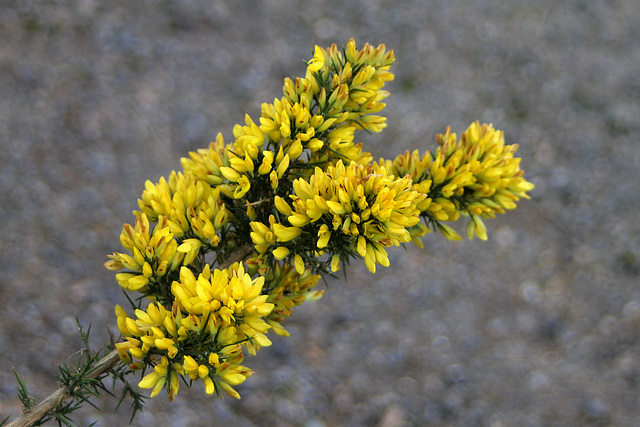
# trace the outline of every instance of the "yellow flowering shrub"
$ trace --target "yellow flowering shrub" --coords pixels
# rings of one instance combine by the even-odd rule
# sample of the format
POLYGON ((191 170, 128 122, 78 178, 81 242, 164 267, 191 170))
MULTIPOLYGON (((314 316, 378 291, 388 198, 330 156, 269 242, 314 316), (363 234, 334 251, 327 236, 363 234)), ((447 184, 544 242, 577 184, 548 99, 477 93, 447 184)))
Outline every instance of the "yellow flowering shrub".
POLYGON ((289 335, 282 323, 297 305, 320 298, 324 291, 314 289, 322 276, 333 274, 352 259, 362 259, 369 270, 375 273, 377 265, 389 266, 388 247, 412 242, 422 247, 421 238, 432 230, 439 230, 449 239, 461 239, 449 223, 466 216, 468 238, 488 239, 484 220, 512 209, 534 186, 525 180, 516 155, 517 145, 505 145, 504 134, 488 124, 472 123, 460 138, 449 129, 436 137, 437 147, 421 155, 417 150, 376 162, 357 140, 360 131, 379 132, 386 126, 386 118, 378 114, 385 108, 385 83, 394 79, 389 70, 395 59, 393 51, 367 44, 358 50, 353 39, 344 47, 315 48, 304 77, 285 78, 282 98, 263 104, 258 120, 249 117, 233 128, 233 141, 227 144, 221 134, 208 146, 182 159, 183 172, 174 172, 155 183, 148 181, 138 203, 134 225, 124 224, 120 240, 125 250, 111 254, 105 266, 112 270, 126 269, 115 277, 125 291, 138 293, 131 301, 132 313, 116 306, 117 324, 123 338, 116 346, 121 360, 131 369, 145 372, 139 386, 150 390, 153 397, 164 388, 172 401, 182 382, 188 385, 201 381, 207 394, 225 392, 239 399, 236 387, 253 373, 242 365, 245 353, 255 355, 261 347, 272 345, 268 334, 289 335))

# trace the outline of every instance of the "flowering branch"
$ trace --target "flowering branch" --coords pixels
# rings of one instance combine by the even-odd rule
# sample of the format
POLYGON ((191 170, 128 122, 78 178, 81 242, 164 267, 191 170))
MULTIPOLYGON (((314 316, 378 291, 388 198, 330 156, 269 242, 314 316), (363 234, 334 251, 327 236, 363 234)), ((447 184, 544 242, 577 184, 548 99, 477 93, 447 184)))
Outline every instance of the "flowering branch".
POLYGON ((373 274, 378 265, 390 266, 386 248, 412 242, 422 247, 421 238, 431 231, 440 231, 448 239, 461 240, 460 235, 448 224, 467 217, 466 234, 471 238, 488 239, 484 221, 510 210, 535 187, 525 179, 516 155, 517 145, 505 145, 504 134, 489 124, 472 123, 459 139, 449 128, 436 137, 437 149, 420 154, 418 150, 375 162, 355 138, 358 131, 381 132, 387 120, 379 114, 389 93, 382 88, 395 77, 389 70, 395 59, 393 51, 367 44, 359 51, 352 39, 340 50, 334 45, 326 49, 316 46, 303 78, 285 79, 282 98, 263 104, 258 123, 246 115, 244 124, 233 127, 234 142, 227 144, 220 133, 208 148, 195 151, 181 161, 183 170, 156 182, 146 181, 132 225, 124 224, 120 238, 124 252, 114 252, 104 266, 111 270, 126 270, 115 275, 118 283, 127 292, 138 296, 129 300, 133 314, 116 305, 117 324, 123 340, 115 344, 118 357, 130 371, 142 370, 141 388, 151 389, 151 398, 165 390, 170 401, 176 397, 181 379, 188 386, 201 381, 207 394, 223 392, 240 399, 235 388, 254 373, 242 364, 246 353, 253 355, 271 343, 267 333, 289 336, 282 324, 297 305, 320 298, 324 293, 314 289, 322 276, 332 275, 353 259, 361 259, 373 274))
MULTIPOLYGON (((20 384, 21 397, 25 408, 30 408, 23 415, 9 423, 6 427, 24 427, 34 425, 39 425, 48 418, 59 418, 61 406, 64 401, 73 397, 83 389, 81 385, 66 384, 45 397, 41 402, 31 407, 32 399, 28 394, 25 384, 17 377, 20 384)), ((89 359, 90 363, 85 364, 85 369, 80 368, 76 370, 75 383, 85 384, 93 380, 101 380, 117 366, 121 362, 118 350, 112 350, 105 356, 98 360, 94 357, 89 359)), ((251 246, 244 245, 229 255, 228 259, 221 263, 221 268, 227 268, 235 263, 244 261, 252 252, 251 246)), ((83 339, 89 337, 81 333, 83 339)))

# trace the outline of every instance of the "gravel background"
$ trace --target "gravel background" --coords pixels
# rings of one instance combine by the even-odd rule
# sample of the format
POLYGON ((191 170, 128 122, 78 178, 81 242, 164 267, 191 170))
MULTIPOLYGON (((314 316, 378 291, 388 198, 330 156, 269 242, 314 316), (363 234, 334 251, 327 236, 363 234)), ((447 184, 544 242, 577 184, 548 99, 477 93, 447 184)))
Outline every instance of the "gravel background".
MULTIPOLYGON (((246 362, 257 373, 240 388, 242 400, 208 398, 199 387, 183 389, 171 405, 163 394, 152 400, 134 425, 358 426, 450 425, 471 426, 635 425, 640 411, 640 322, 638 184, 640 113, 640 4, 636 0, 586 1, 288 1, 16 1, 0 0, 0 293, 2 319, 0 329, 0 410, 4 416, 19 413, 12 368, 16 367, 37 396, 55 389, 56 364, 81 347, 73 317, 93 326, 93 343, 97 347, 106 340, 105 326, 115 329, 114 304, 126 302, 112 274, 102 267, 106 254, 119 249, 118 237, 123 222, 130 222, 145 180, 167 176, 187 152, 207 145, 220 130, 229 139, 232 127, 248 113, 257 118, 261 103, 280 97, 283 77, 302 74, 314 44, 385 43, 396 51, 397 63, 387 110, 389 127, 380 135, 360 137, 374 155, 390 157, 406 149, 435 147, 434 135, 450 124, 459 134, 474 120, 490 122, 505 132, 508 142, 518 142, 528 178, 536 184, 532 200, 523 202, 517 210, 489 223, 490 240, 455 243, 434 235, 425 238, 426 250, 391 250, 392 266, 371 276, 362 265, 351 265, 348 282, 331 281, 325 299, 300 307, 287 324, 293 336, 279 339, 246 362)), ((131 414, 127 408, 114 412, 115 398, 103 399, 100 412, 86 407, 76 419, 80 425, 126 425, 131 414)))

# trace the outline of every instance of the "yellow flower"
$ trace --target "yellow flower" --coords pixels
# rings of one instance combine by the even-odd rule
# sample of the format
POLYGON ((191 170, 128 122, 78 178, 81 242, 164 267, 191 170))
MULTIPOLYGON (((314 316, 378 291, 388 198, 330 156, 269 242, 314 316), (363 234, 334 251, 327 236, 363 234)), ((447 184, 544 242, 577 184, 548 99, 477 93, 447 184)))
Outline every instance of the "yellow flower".
POLYGON ((438 224, 438 227, 447 238, 451 240, 462 240, 462 239, 457 232, 447 225, 445 224, 438 224))
MULTIPOLYGON (((250 236, 255 246, 258 253, 265 253, 270 247, 276 243, 276 235, 272 229, 266 225, 261 222, 257 221, 253 221, 249 224, 252 230, 250 236)), ((270 224, 274 223, 276 219, 271 216, 270 219, 270 224)))
POLYGON ((291 215, 292 213, 291 207, 289 205, 284 199, 278 196, 275 196, 274 201, 275 206, 278 211, 284 215, 291 215))
POLYGON ((309 71, 316 72, 320 70, 324 66, 325 60, 324 51, 320 46, 316 45, 313 59, 309 61, 308 66, 309 71))
POLYGON ((183 260, 184 265, 188 265, 198 256, 200 247, 202 246, 202 242, 198 239, 186 239, 177 249, 178 252, 185 254, 184 262, 183 260))
POLYGON ((303 147, 300 139, 296 139, 289 149, 288 155, 291 159, 295 159, 299 158, 303 151, 303 147))
POLYGON ((233 157, 228 160, 234 170, 241 173, 252 172, 254 169, 254 164, 249 154, 245 152, 245 156, 244 159, 240 157, 233 157))
POLYGON ((471 219, 468 223, 467 228, 467 234, 470 239, 473 239, 474 233, 482 240, 487 240, 487 231, 485 226, 480 216, 471 214, 471 219))
POLYGON ((197 177, 204 182, 210 185, 216 186, 222 184, 223 178, 218 167, 225 165, 222 159, 225 148, 224 138, 221 133, 217 134, 216 141, 210 143, 209 148, 200 149, 195 152, 189 152, 189 158, 182 158, 181 163, 186 173, 190 173, 197 177))
POLYGON ((281 242, 285 242, 293 240, 297 237, 302 233, 302 229, 298 227, 286 227, 280 224, 276 223, 272 225, 273 231, 277 238, 277 241, 281 242))
POLYGON ((323 248, 327 246, 331 236, 331 231, 329 231, 327 224, 323 224, 320 228, 318 232, 318 236, 319 238, 317 243, 317 247, 319 248, 323 248))
POLYGON ((236 138, 235 145, 240 153, 246 152, 253 158, 257 158, 260 148, 264 143, 265 136, 258 125, 256 125, 248 114, 245 117, 245 126, 237 125, 233 128, 233 133, 236 138))
POLYGON ((269 178, 270 178, 270 182, 271 188, 275 191, 278 187, 279 182, 279 178, 277 173, 275 170, 271 170, 269 178))
POLYGON ((236 182, 240 179, 242 175, 233 168, 224 166, 220 168, 220 170, 225 179, 226 179, 232 182, 236 182))
POLYGON ((215 386, 212 379, 209 377, 207 377, 203 380, 205 384, 205 390, 207 394, 212 395, 215 391, 215 386))
POLYGON ((285 258, 288 255, 290 251, 288 248, 284 247, 279 247, 273 251, 273 254, 276 259, 281 260, 285 258))
POLYGON ((147 215, 142 213, 136 220, 134 226, 125 223, 120 239, 123 246, 131 252, 133 256, 123 253, 116 252, 108 257, 112 259, 104 264, 108 269, 117 270, 124 267, 142 274, 128 273, 119 273, 116 277, 121 286, 126 290, 145 292, 149 290, 149 283, 164 275, 168 269, 176 269, 180 264, 184 255, 177 252, 177 245, 173 238, 168 219, 160 215, 158 224, 151 231, 147 215))
POLYGON ((214 189, 196 175, 188 172, 184 174, 172 172, 168 181, 161 177, 159 184, 154 184, 148 181, 145 186, 145 190, 138 202, 141 211, 133 211, 138 218, 145 214, 149 221, 156 221, 178 237, 189 230, 190 226, 186 217, 191 210, 207 210, 209 202, 215 205, 219 189, 214 189))
POLYGON ((332 257, 331 262, 331 271, 334 272, 338 271, 339 269, 340 263, 340 259, 338 255, 336 254, 335 253, 332 257))
POLYGON ((244 175, 238 180, 238 184, 234 192, 234 198, 239 199, 237 198, 242 198, 248 191, 250 189, 251 185, 249 178, 245 175, 244 175))
POLYGON ((122 287, 127 290, 134 291, 138 291, 143 292, 148 290, 149 278, 142 275, 137 275, 129 273, 121 273, 116 275, 116 279, 120 285, 122 287))
POLYGON ((321 140, 317 138, 312 138, 307 145, 308 148, 313 152, 315 152, 319 150, 324 146, 324 142, 321 140))
POLYGON ((286 154, 282 160, 279 164, 277 170, 277 174, 278 178, 282 178, 282 177, 286 171, 289 166, 290 159, 289 154, 286 154))
POLYGON ((273 164, 274 155, 272 151, 263 151, 263 160, 258 170, 259 175, 264 175, 270 173, 272 169, 272 162, 273 164))
MULTIPOLYGON (((486 230, 481 218, 489 218, 516 207, 516 202, 521 198, 530 198, 526 193, 535 187, 523 178, 523 173, 519 168, 520 158, 513 157, 518 145, 505 145, 503 132, 495 130, 492 126, 476 122, 471 124, 458 141, 457 135, 447 128, 444 134, 437 135, 438 149, 433 153, 426 153, 421 157, 416 150, 412 153, 407 152, 391 161, 381 159, 379 163, 374 165, 374 170, 383 165, 396 176, 406 176, 414 181, 412 189, 428 195, 418 206, 421 214, 434 221, 456 221, 461 215, 470 215, 471 218, 467 226, 467 233, 470 238, 477 234, 482 240, 486 239, 486 230)), ((447 226, 438 226, 447 238, 459 239, 459 235, 447 226)))
POLYGON ((295 213, 297 214, 290 214, 290 216, 288 216, 288 220, 293 226, 298 227, 302 227, 309 223, 312 220, 305 214, 299 214, 295 213))
POLYGON ((154 367, 154 371, 147 375, 139 382, 138 386, 142 388, 153 389, 150 396, 153 397, 157 395, 161 391, 164 386, 166 382, 166 378, 168 370, 169 362, 167 358, 163 356, 160 363, 154 367))

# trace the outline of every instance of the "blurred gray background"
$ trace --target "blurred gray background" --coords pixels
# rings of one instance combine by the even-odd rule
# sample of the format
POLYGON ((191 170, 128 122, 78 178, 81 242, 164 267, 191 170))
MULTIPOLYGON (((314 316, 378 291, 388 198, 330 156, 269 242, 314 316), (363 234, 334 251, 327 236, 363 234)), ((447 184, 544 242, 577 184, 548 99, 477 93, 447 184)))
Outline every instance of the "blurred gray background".
MULTIPOLYGON (((116 330, 113 305, 126 303, 112 273, 101 267, 108 253, 118 249, 121 224, 130 221, 146 179, 155 181, 179 167, 179 157, 206 145, 221 131, 229 141, 233 124, 243 122, 245 112, 257 120, 261 103, 281 97, 283 77, 303 74, 314 45, 344 44, 350 38, 395 49, 397 61, 387 111, 389 127, 379 135, 358 137, 376 157, 391 157, 407 149, 433 149, 436 135, 450 125, 460 134, 474 120, 489 122, 504 130, 508 143, 518 143, 526 176, 537 185, 531 201, 523 201, 517 210, 488 222, 490 241, 449 242, 440 235, 427 235, 424 249, 391 250, 392 266, 372 275, 358 262, 349 267, 348 281, 330 280, 325 299, 301 306, 287 323, 291 338, 274 337, 274 345, 245 361, 257 373, 239 388, 242 400, 207 397, 199 383, 191 390, 183 387, 171 405, 164 394, 152 399, 133 425, 328 426, 501 426, 636 425, 640 409, 640 306, 639 185, 640 5, 636 0, 586 1, 288 1, 0 1, 0 349, 0 407, 3 416, 20 412, 13 367, 26 379, 33 394, 41 396, 55 388, 56 361, 64 361, 81 347, 74 316, 92 327, 92 344, 97 347, 107 340, 106 327, 116 330)), ((76 417, 77 424, 126 425, 131 412, 125 407, 114 413, 116 398, 99 400, 100 412, 88 407, 76 417)))

